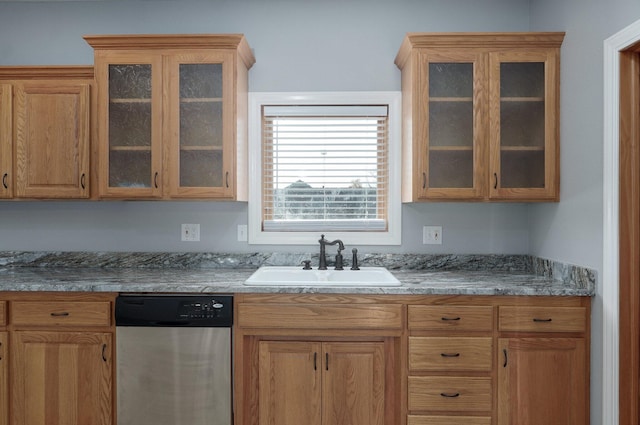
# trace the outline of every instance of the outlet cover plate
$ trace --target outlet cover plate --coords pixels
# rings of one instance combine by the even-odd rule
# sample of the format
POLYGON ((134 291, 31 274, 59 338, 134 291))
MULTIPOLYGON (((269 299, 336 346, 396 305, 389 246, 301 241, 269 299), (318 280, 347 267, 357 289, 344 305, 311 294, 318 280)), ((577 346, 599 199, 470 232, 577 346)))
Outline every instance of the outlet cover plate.
POLYGON ((423 244, 440 245, 442 244, 442 226, 423 226, 423 244))
POLYGON ((181 241, 196 242, 200 241, 200 224, 181 224, 181 241))

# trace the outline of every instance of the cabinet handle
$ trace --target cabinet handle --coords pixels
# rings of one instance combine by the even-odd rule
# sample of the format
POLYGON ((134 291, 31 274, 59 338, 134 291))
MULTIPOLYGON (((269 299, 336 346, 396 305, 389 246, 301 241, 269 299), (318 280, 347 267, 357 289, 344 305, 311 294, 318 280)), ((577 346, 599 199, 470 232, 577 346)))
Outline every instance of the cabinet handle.
POLYGON ((449 318, 451 317, 441 317, 441 320, 444 321, 458 321, 462 319, 459 317, 449 318))
POLYGON ((313 364, 314 370, 315 372, 317 369, 317 352, 314 352, 313 364))
POLYGON ((7 189, 8 189, 7 181, 8 175, 8 173, 5 173, 3 176, 2 183, 4 188, 7 189))
POLYGON ((70 315, 70 313, 66 312, 53 312, 49 314, 53 317, 66 317, 70 315))
POLYGON ((506 368, 508 363, 508 360, 507 349, 503 349, 504 360, 503 367, 506 368))
POLYGON ((443 393, 445 392, 439 394, 443 397, 450 398, 456 398, 460 396, 460 393, 443 393))
POLYGON ((552 318, 543 319, 537 318, 533 318, 533 322, 545 322, 547 323, 552 322, 552 318))
POLYGON ((460 355, 460 353, 441 353, 441 356, 447 358, 452 358, 459 357, 460 355))
POLYGON ((422 174, 423 179, 423 183, 422 188, 425 189, 426 189, 426 174, 424 171, 422 174))
POLYGON ((325 353, 325 367, 328 372, 329 369, 329 354, 327 353, 325 353))
POLYGON ((158 187, 158 180, 157 182, 158 177, 158 173, 157 171, 154 175, 154 185, 157 190, 158 187))
POLYGON ((102 349, 102 358, 104 362, 107 362, 106 353, 107 344, 103 344, 102 349))
POLYGON ((86 177, 84 172, 81 177, 80 184, 81 182, 81 187, 84 191, 85 187, 86 189, 85 184, 85 179, 86 177))
POLYGON ((229 188, 229 173, 227 170, 225 177, 225 179, 226 187, 229 188))
POLYGON ((494 189, 497 189, 498 183, 498 178, 497 173, 494 173, 494 189))

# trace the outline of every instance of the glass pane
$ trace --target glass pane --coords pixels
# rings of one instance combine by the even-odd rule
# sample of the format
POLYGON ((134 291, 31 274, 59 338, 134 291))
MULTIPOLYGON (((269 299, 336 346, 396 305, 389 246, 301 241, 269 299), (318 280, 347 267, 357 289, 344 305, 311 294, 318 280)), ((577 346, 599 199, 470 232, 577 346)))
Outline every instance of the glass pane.
POLYGON ((109 156, 109 187, 140 188, 151 188, 151 151, 117 151, 111 150, 109 156))
POLYGON ((223 172, 222 151, 182 151, 180 161, 180 184, 184 187, 222 187, 224 183, 223 180, 223 172))
POLYGON ((529 102, 501 101, 500 121, 501 141, 502 146, 520 146, 544 148, 545 142, 545 122, 544 115, 545 113, 544 102, 529 102))
POLYGON ((506 188, 545 188, 544 157, 544 151, 501 151, 501 187, 506 188))
POLYGON ((544 97, 545 80, 544 69, 545 64, 542 62, 532 62, 512 63, 506 62, 500 64, 500 92, 501 97, 544 97))
POLYGON ((429 63, 429 97, 473 97, 473 63, 429 63))
POLYGON ((138 65, 109 65, 109 95, 110 99, 151 99, 151 65, 140 64, 138 65))
POLYGON ((223 91, 222 75, 223 64, 179 64, 180 120, 180 187, 223 187, 223 167, 222 156, 223 134, 223 107, 222 103, 223 91))
POLYGON ((469 188, 473 187, 473 153, 470 149, 465 151, 430 151, 429 166, 429 187, 434 188, 469 188))
POLYGON ((439 102, 429 102, 429 142, 430 146, 462 146, 473 147, 473 102, 439 102))
POLYGON ((151 187, 151 88, 152 68, 148 63, 138 65, 109 65, 109 187, 151 187))

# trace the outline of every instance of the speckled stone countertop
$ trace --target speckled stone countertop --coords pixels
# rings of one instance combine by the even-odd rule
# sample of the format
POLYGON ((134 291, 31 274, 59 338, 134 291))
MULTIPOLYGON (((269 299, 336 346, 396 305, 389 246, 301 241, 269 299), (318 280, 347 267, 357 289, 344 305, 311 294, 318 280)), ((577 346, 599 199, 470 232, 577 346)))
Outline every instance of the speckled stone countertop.
POLYGON ((280 286, 248 286, 243 283, 260 265, 285 265, 300 264, 301 259, 311 258, 315 265, 314 255, 305 254, 234 254, 186 253, 34 253, 0 252, 0 291, 137 292, 164 293, 300 293, 466 295, 514 295, 593 296, 595 292, 596 272, 585 268, 557 263, 528 256, 477 256, 400 254, 392 255, 364 254, 361 259, 361 266, 386 266, 402 284, 395 287, 341 287, 319 286, 290 287, 280 286))

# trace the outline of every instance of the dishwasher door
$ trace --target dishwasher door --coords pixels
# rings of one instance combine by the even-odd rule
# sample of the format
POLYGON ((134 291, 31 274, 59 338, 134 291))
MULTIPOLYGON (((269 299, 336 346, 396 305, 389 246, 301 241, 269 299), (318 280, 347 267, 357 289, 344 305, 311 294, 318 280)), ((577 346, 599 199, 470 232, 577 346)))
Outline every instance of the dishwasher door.
POLYGON ((117 327, 116 333, 117 349, 117 425, 232 425, 231 346, 231 329, 227 327, 127 327, 117 327))

